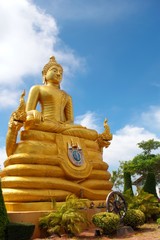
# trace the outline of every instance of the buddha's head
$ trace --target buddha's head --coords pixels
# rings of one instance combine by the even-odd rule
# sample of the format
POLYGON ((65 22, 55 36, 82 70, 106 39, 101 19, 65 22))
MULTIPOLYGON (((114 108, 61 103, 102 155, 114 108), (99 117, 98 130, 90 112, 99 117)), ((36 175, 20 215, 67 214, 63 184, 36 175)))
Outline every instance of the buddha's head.
POLYGON ((60 85, 60 83, 62 80, 63 69, 60 64, 57 63, 54 56, 52 56, 49 61, 44 67, 42 73, 43 79, 43 83, 46 84, 48 82, 52 82, 58 85, 60 85))

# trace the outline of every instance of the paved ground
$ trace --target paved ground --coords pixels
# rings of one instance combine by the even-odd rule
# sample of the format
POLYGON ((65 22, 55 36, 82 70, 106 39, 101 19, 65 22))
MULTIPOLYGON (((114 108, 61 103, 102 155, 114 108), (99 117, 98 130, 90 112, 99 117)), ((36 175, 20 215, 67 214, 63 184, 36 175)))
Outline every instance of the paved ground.
POLYGON ((90 229, 87 229, 78 236, 77 237, 69 238, 66 236, 65 235, 60 238, 56 236, 53 236, 49 238, 38 239, 38 238, 33 240, 63 240, 67 239, 76 240, 90 240, 94 239, 108 240, 114 239, 112 240, 124 240, 122 239, 129 240, 160 240, 160 227, 158 228, 157 224, 153 223, 149 224, 146 224, 142 226, 136 231, 135 231, 132 233, 127 233, 127 234, 120 237, 115 236, 117 235, 111 237, 103 236, 99 237, 95 237, 95 230, 94 228, 90 229))

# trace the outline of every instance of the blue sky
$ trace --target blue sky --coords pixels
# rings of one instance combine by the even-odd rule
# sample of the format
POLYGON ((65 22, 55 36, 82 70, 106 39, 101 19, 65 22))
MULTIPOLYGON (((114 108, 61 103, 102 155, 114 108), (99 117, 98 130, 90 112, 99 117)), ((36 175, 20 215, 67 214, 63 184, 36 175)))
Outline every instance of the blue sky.
POLYGON ((160 61, 160 0, 57 0, 7 0, 0 2, 0 13, 1 17, 0 30, 1 35, 0 42, 0 112, 1 119, 0 138, 0 163, 2 167, 5 159, 5 140, 10 114, 18 107, 20 93, 26 89, 26 99, 30 87, 35 84, 41 84, 42 80, 41 75, 42 68, 51 55, 55 55, 64 68, 64 77, 62 88, 72 96, 74 107, 75 121, 90 128, 94 128, 99 132, 103 132, 103 122, 107 117, 113 137, 112 143, 108 149, 104 149, 104 159, 109 165, 109 171, 116 170, 119 165, 119 160, 129 160, 139 153, 137 143, 143 140, 153 139, 160 140, 160 61))

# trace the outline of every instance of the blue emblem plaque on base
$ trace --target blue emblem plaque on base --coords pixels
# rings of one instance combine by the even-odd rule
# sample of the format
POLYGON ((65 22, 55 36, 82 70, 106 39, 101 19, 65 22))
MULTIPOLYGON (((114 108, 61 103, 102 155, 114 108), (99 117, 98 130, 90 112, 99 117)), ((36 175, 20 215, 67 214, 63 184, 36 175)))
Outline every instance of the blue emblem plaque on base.
POLYGON ((76 166, 82 166, 84 162, 83 152, 81 148, 78 144, 72 144, 71 142, 71 146, 69 143, 68 146, 68 156, 71 162, 76 166))

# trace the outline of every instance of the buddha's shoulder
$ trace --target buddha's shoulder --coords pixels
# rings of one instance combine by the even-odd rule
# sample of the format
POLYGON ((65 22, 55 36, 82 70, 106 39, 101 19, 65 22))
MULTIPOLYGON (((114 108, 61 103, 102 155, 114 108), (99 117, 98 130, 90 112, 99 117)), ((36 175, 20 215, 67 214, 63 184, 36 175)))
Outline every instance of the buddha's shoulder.
POLYGON ((31 91, 38 91, 43 90, 45 86, 43 85, 35 85, 31 87, 30 90, 31 91))
POLYGON ((71 97, 66 91, 62 90, 60 90, 62 94, 64 94, 66 97, 71 98, 71 97))

